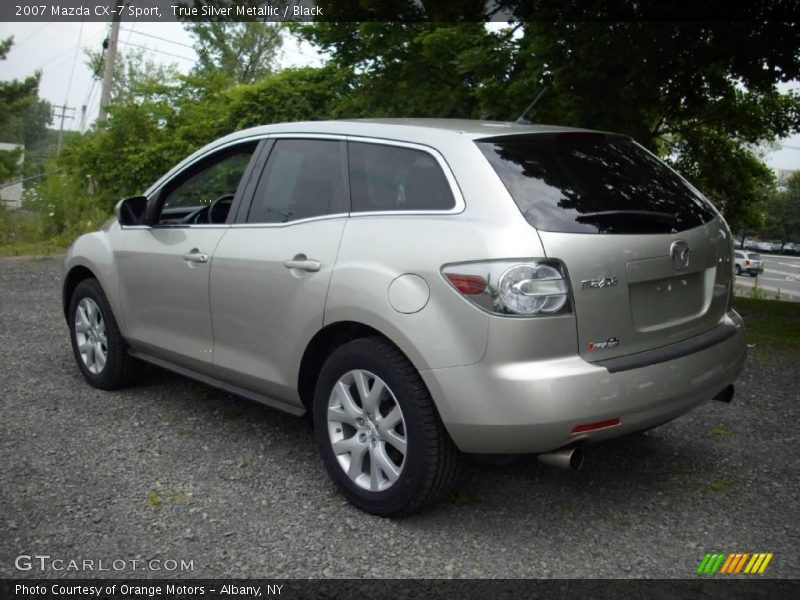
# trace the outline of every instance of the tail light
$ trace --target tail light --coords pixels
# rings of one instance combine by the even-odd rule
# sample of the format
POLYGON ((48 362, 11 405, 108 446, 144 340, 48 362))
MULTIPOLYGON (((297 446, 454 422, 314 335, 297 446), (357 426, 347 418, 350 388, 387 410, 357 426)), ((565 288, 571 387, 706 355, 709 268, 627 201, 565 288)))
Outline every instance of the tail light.
POLYGON ((482 309, 495 314, 515 316, 544 316, 571 312, 570 290, 563 263, 548 259, 532 259, 528 260, 506 260, 484 261, 448 264, 442 267, 442 274, 452 287, 465 298, 482 309))
POLYGON ((751 261, 748 259, 747 258, 744 262, 744 263, 746 266, 751 264, 751 261))

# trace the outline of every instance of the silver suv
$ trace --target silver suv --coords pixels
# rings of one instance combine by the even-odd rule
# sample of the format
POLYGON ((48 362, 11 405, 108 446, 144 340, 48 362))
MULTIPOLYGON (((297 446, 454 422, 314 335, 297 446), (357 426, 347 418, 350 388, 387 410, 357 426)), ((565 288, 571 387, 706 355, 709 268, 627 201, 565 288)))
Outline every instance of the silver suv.
POLYGON ((62 298, 77 364, 90 384, 109 390, 131 382, 138 361, 152 363, 296 415, 311 412, 324 467, 346 498, 363 509, 381 515, 406 514, 442 497, 454 481, 462 454, 538 454, 544 462, 577 469, 584 444, 648 429, 674 419, 709 398, 729 400, 746 355, 741 318, 731 309, 733 269, 731 235, 722 217, 697 190, 635 142, 621 135, 555 127, 451 120, 360 120, 272 125, 239 132, 215 141, 181 162, 142 195, 119 202, 116 219, 77 240, 67 253, 62 298))

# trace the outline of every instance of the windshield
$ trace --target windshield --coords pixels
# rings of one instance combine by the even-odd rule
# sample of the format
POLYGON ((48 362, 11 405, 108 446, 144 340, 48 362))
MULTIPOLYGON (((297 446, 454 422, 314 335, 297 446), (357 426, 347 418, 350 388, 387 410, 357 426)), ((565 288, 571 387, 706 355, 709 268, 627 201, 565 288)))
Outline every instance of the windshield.
POLYGON ((475 142, 493 167, 527 220, 539 230, 565 232, 621 234, 678 232, 698 226, 714 218, 715 213, 707 200, 664 164, 639 145, 626 138, 596 133, 574 133, 549 135, 511 136, 479 140, 475 142))

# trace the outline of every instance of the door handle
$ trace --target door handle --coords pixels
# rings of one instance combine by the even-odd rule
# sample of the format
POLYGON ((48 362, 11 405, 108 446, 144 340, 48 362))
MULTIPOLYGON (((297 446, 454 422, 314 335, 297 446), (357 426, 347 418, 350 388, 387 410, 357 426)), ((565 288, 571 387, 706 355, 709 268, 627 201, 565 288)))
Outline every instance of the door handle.
POLYGON ((206 263, 208 260, 208 255, 204 253, 199 252, 199 250, 195 248, 188 253, 183 254, 182 257, 185 261, 196 263, 206 263))
POLYGON ((285 261, 283 264, 287 269, 294 269, 303 270, 309 272, 316 272, 320 270, 321 264, 319 261, 315 260, 295 257, 294 259, 285 261))

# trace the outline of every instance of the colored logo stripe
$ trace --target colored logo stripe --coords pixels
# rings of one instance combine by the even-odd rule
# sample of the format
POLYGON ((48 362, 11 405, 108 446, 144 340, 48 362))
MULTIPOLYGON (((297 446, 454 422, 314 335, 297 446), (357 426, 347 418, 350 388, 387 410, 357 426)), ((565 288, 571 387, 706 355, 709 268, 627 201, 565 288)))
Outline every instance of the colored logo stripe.
POLYGON ((696 571, 699 574, 714 574, 718 572, 722 574, 763 574, 767 566, 773 557, 773 553, 706 553, 696 571))

